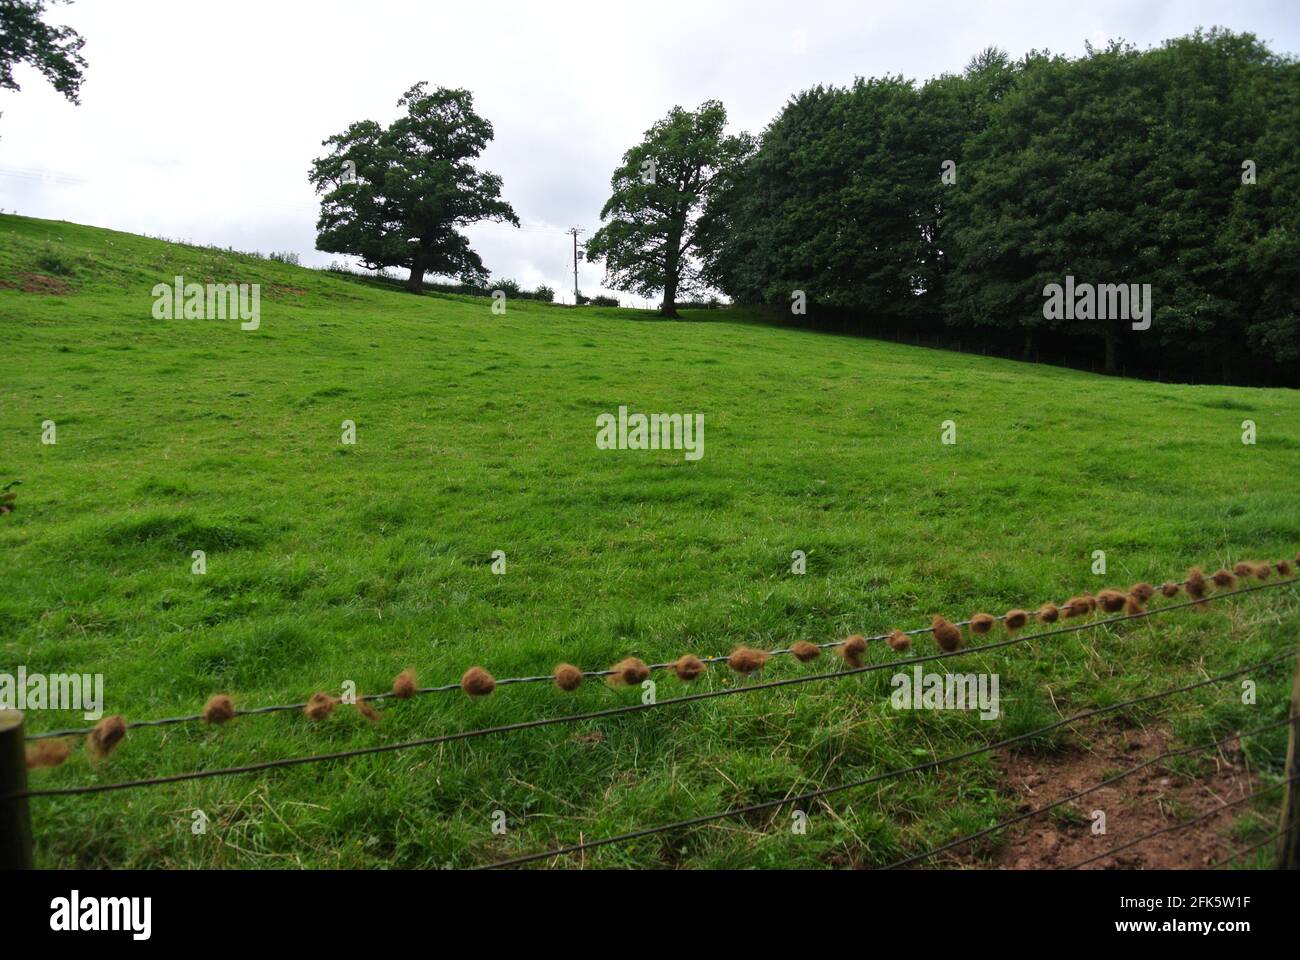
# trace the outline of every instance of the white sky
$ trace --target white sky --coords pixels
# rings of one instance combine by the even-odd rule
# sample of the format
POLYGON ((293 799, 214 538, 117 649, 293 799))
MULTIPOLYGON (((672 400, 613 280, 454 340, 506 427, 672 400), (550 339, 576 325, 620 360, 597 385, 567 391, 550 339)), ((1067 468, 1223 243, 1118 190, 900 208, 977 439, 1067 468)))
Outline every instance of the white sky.
MULTIPOLYGON (((478 112, 494 124, 496 136, 480 165, 504 177, 504 194, 522 219, 524 230, 488 224, 470 229, 474 245, 495 277, 512 277, 529 289, 544 281, 572 299, 570 225, 594 230, 620 154, 675 103, 691 108, 712 97, 724 101, 735 129, 760 132, 793 93, 819 83, 847 84, 856 76, 898 74, 919 79, 962 68, 974 53, 994 44, 1017 56, 1034 47, 1078 56, 1085 42, 1121 37, 1144 47, 1204 25, 1254 32, 1279 52, 1300 53, 1300 0, 1117 0, 1113 2, 853 0, 634 2, 429 2, 301 0, 80 0, 70 7, 53 7, 48 21, 70 24, 85 37, 88 67, 79 108, 67 103, 30 67, 17 72, 22 93, 0 91, 0 210, 249 250, 293 250, 310 266, 344 258, 314 250, 316 200, 305 175, 323 140, 358 119, 392 121, 399 96, 415 81, 472 90, 478 112)), ((584 262, 580 274, 583 293, 597 293, 602 270, 584 262)))

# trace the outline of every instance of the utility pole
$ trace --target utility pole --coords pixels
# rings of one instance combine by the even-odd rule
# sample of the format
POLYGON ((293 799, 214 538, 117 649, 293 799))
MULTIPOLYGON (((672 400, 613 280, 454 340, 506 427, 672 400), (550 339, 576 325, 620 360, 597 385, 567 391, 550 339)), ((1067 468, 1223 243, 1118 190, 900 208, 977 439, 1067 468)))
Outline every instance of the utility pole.
POLYGON ((578 270, 579 258, 578 237, 581 231, 576 226, 567 231, 573 238, 573 260, 574 286, 575 306, 579 305, 579 299, 578 270))

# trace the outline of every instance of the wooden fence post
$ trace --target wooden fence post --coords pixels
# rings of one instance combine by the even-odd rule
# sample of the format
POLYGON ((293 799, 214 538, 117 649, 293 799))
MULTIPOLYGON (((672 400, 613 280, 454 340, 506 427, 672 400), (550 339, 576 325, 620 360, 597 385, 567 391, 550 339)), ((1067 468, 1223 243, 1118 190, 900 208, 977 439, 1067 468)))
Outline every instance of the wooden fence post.
POLYGON ((1279 829, 1283 831, 1278 852, 1277 869, 1300 870, 1300 784, 1294 781, 1300 777, 1300 660, 1297 661, 1297 669, 1290 702, 1290 736, 1284 775, 1288 780, 1285 790, 1279 829))
POLYGON ((24 797, 9 800, 1 799, 11 793, 21 793, 27 790, 27 777, 23 713, 11 710, 0 710, 0 870, 30 869, 32 865, 32 837, 28 799, 24 797))

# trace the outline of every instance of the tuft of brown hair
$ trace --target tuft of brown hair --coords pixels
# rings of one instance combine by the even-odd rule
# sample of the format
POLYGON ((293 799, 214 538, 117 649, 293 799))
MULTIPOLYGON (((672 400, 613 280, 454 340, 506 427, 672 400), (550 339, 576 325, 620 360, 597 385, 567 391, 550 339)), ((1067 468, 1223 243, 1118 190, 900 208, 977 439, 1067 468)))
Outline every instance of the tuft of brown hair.
POLYGON ((1062 610, 1062 614, 1063 618, 1068 619, 1074 617, 1086 615, 1093 607, 1096 602, 1089 594, 1068 599, 1062 610))
POLYGON ((1211 578, 1217 588, 1224 589, 1233 587, 1236 582, 1236 577, 1232 572, 1225 569, 1220 569, 1211 578))
POLYGON ((1004 625, 1009 632, 1014 632, 1019 630, 1026 626, 1029 620, 1030 615, 1027 611, 1016 609, 1007 612, 1004 617, 1004 625))
POLYGON ((565 692, 572 692, 578 689, 584 679, 582 670, 573 664, 563 663, 554 668, 554 682, 557 688, 565 692))
POLYGON ((103 718, 87 736, 86 741, 86 746, 92 761, 99 761, 111 754, 125 737, 127 732, 125 720, 120 714, 103 718))
POLYGON ((1125 598, 1124 613, 1131 616, 1141 614, 1146 612, 1146 608, 1144 602, 1137 595, 1131 594, 1125 598))
POLYGON ((354 701, 354 705, 359 715, 372 724, 378 724, 381 718, 380 714, 372 704, 361 696, 359 694, 354 701))
POLYGON ((971 632, 981 635, 988 634, 997 622, 995 617, 986 613, 976 613, 971 617, 970 624, 971 632))
POLYGON ((1161 592, 1167 598, 1172 598, 1177 596, 1181 588, 1179 584, 1172 582, 1167 582, 1162 585, 1161 592))
POLYGON ((611 668, 612 673, 608 681, 615 685, 639 685, 649 677, 650 671, 647 665, 637 657, 628 657, 611 668))
POLYGON ((678 678, 685 682, 692 682, 705 672, 707 668, 700 658, 692 654, 685 654, 674 663, 673 668, 678 678))
POLYGON ((235 712, 233 702, 230 696, 225 694, 219 694, 211 697, 202 710, 201 717, 204 722, 210 724, 223 724, 234 718, 235 712))
POLYGON ((27 744, 25 761, 27 769, 58 767, 68 759, 71 749, 70 743, 65 739, 49 739, 37 741, 27 744))
POLYGON ((1103 610, 1108 613, 1115 613, 1124 608, 1126 599, 1126 595, 1114 589, 1107 589, 1098 594, 1098 600, 1103 610))
POLYGON ((492 675, 482 667, 474 666, 465 672, 461 681, 461 688, 468 695, 472 697, 483 697, 489 695, 495 690, 496 682, 492 675))
POLYGON ((821 648, 817 645, 806 640, 802 640, 794 644, 791 648, 791 652, 794 657, 801 662, 809 662, 818 658, 821 654, 821 648))
POLYGON ((935 615, 932 622, 932 631, 936 641, 942 650, 950 653, 960 648, 962 644, 962 637, 960 629, 943 617, 935 615))
POLYGON ((1254 572, 1254 564, 1242 561, 1236 564, 1234 570, 1237 576, 1241 578, 1249 578, 1254 572))
POLYGON ((1276 562, 1276 566, 1277 572, 1284 577, 1290 577, 1292 573, 1292 567, 1289 561, 1285 560, 1276 562))
POLYGON ((338 701, 329 694, 322 692, 317 692, 312 694, 303 709, 304 713, 310 720, 319 721, 326 719, 331 715, 338 701))
POLYGON ((1045 603, 1039 609, 1037 613, 1037 618, 1041 623, 1050 624, 1057 622, 1060 616, 1060 611, 1057 606, 1051 603, 1045 603))
POLYGON ((904 652, 910 650, 912 641, 910 635, 900 630, 895 629, 886 637, 886 642, 891 649, 897 652, 904 652))
POLYGON ((392 691, 395 697, 399 699, 409 699, 415 696, 417 689, 416 676, 413 670, 407 668, 393 680, 392 691))
POLYGON ((1198 568, 1193 568, 1189 572, 1184 586, 1189 597, 1199 603, 1204 600, 1207 590, 1207 581, 1202 571, 1198 568))
POLYGON ((859 635, 855 635, 847 638, 841 646, 839 652, 847 664, 853 668, 859 668, 863 666, 862 656, 866 653, 868 643, 865 637, 859 635))
POLYGON ((1155 587, 1148 583, 1144 582, 1140 582, 1132 586, 1129 592, 1132 596, 1136 597, 1140 602, 1145 604, 1148 601, 1155 595, 1156 591, 1155 587))
POLYGON ((728 663, 732 670, 744 676, 748 676, 762 670, 771 655, 767 651, 748 647, 742 646, 735 649, 728 658, 728 663))
POLYGON ((1265 581, 1269 579, 1272 573, 1272 566, 1268 563, 1260 563, 1255 566, 1254 575, 1261 581, 1265 581))

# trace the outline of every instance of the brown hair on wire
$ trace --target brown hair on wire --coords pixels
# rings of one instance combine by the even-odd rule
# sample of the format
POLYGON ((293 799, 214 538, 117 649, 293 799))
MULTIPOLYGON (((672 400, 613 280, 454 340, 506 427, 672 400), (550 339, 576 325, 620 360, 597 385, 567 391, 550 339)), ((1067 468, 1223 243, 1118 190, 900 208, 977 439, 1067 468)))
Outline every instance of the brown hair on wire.
POLYGON ((565 692, 573 692, 583 683, 583 671, 573 664, 563 663, 556 667, 553 674, 555 686, 565 692))
POLYGON ((650 675, 649 667, 641 660, 635 657, 628 657, 611 668, 611 674, 607 681, 611 684, 631 686, 638 685, 645 681, 650 675))
POLYGON ((473 666, 462 675, 461 688, 468 696, 476 698, 490 695, 496 689, 496 682, 493 676, 484 668, 477 666, 473 666))
POLYGON ((855 669, 863 666, 862 658, 867 650, 868 642, 864 636, 854 635, 847 638, 841 646, 839 651, 841 656, 850 667, 855 669))
POLYGON ((215 725, 223 724, 234 718, 235 710, 232 698, 225 694, 217 694, 210 698, 202 710, 201 717, 204 723, 215 725))
POLYGON ((896 629, 890 633, 886 639, 887 645, 893 650, 897 652, 904 652, 910 649, 912 644, 911 637, 902 630, 896 629))
POLYGON ((1103 611, 1109 613, 1115 613, 1124 608, 1127 596, 1118 590, 1108 589, 1100 592, 1097 596, 1098 601, 1103 611))
POLYGON ((770 652, 763 650, 742 646, 735 649, 728 658, 728 663, 732 670, 743 676, 749 676, 762 670, 770 657, 770 652))
POLYGON ((25 765, 29 769, 58 767, 68 759, 71 751, 71 745, 67 739, 52 739, 35 741, 26 745, 25 758, 25 765))
POLYGON ((417 691, 416 674, 411 668, 400 673, 394 680, 392 686, 392 694, 398 699, 409 699, 415 696, 417 691))
POLYGON ((86 737, 86 749, 93 763, 103 759, 113 752, 125 737, 127 732, 125 720, 121 715, 114 715, 102 719, 86 737))
POLYGON ((951 653, 960 648, 962 644, 962 635, 960 629, 944 617, 935 615, 932 622, 932 631, 936 641, 942 650, 951 653))
POLYGON ((312 694, 303 709, 304 714, 312 721, 322 721, 328 718, 333 712, 338 701, 335 697, 323 692, 317 692, 312 694))
POLYGON ((985 635, 989 633, 997 622, 995 617, 986 613, 976 613, 970 619, 969 625, 972 632, 979 635, 985 635))
POLYGON ((678 678, 684 682, 692 682, 705 672, 707 668, 700 658, 692 654, 685 654, 673 663, 673 668, 678 678))
POLYGON ((794 657, 801 662, 806 663, 819 658, 821 654, 821 648, 817 645, 806 640, 802 640, 795 643, 791 648, 791 652, 794 657))

